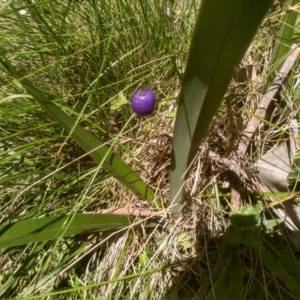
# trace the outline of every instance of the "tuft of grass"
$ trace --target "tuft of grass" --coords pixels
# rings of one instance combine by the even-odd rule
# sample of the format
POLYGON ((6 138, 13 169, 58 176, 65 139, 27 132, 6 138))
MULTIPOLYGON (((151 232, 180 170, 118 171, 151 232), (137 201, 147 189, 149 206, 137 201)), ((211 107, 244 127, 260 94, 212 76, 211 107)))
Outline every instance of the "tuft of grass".
MULTIPOLYGON (((168 202, 168 177, 170 142, 163 134, 171 131, 173 119, 166 119, 174 110, 180 87, 179 79, 183 70, 186 54, 196 12, 196 2, 191 5, 140 1, 131 2, 87 1, 83 3, 56 1, 11 1, 0 8, 1 45, 0 52, 32 86, 37 87, 60 109, 103 143, 114 139, 113 151, 147 182, 166 206, 168 202), (159 100, 155 115, 142 119, 134 115, 130 109, 129 100, 132 93, 140 86, 148 86, 154 90, 159 100), (121 95, 128 101, 112 111, 110 104, 121 95)), ((1 198, 1 223, 5 225, 19 220, 53 218, 78 213, 97 213, 101 210, 116 206, 134 207, 149 209, 148 204, 130 193, 98 165, 70 138, 68 133, 56 123, 35 103, 21 84, 0 67, 1 142, 1 164, 0 168, 1 198)), ((160 255, 148 263, 139 259, 140 255, 151 257, 157 246, 153 241, 156 229, 147 229, 142 225, 144 233, 132 228, 122 237, 113 233, 82 234, 78 237, 60 239, 56 242, 40 242, 36 240, 33 244, 1 250, 1 297, 21 298, 62 295, 62 290, 69 288, 68 297, 79 298, 114 297, 114 295, 139 295, 141 287, 135 281, 145 281, 141 274, 148 273, 148 291, 153 283, 152 274, 168 267, 166 263, 160 262, 160 255), (147 252, 143 252, 143 242, 150 245, 147 252), (113 239, 125 242, 114 246, 113 239), (118 250, 123 254, 117 259, 118 250), (136 267, 136 261, 140 261, 140 266, 136 267), (110 258, 110 265, 104 262, 110 258), (27 274, 26 281, 21 274, 27 274), (116 271, 107 273, 110 268, 116 271), (84 269, 91 267, 88 273, 84 269)), ((163 292, 155 289, 152 297, 163 292)))

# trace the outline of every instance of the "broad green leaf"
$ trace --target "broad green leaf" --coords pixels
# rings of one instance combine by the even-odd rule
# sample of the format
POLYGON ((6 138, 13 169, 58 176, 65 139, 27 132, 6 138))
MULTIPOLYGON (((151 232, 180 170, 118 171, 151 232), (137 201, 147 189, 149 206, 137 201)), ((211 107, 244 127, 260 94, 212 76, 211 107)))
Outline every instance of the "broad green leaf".
POLYGON ((128 216, 122 215, 96 214, 78 214, 73 217, 69 216, 48 217, 42 218, 18 221, 14 223, 0 226, 0 248, 6 248, 37 242, 46 241, 62 237, 66 237, 84 232, 97 230, 101 231, 105 231, 113 229, 120 229, 130 225, 134 219, 128 216))
POLYGON ((199 13, 191 44, 189 55, 183 82, 182 91, 176 118, 173 139, 173 146, 171 168, 171 184, 170 189, 172 212, 178 214, 182 205, 183 185, 187 168, 196 154, 200 145, 221 102, 234 72, 234 68, 238 66, 258 28, 274 0, 202 0, 200 4, 199 13))
POLYGON ((206 300, 236 300, 243 299, 243 268, 241 263, 237 255, 233 252, 232 252, 230 260, 225 270, 206 298, 206 300))
POLYGON ((274 275, 278 278, 285 283, 286 287, 296 295, 299 296, 300 292, 300 263, 296 261, 295 257, 293 257, 293 252, 286 247, 275 248, 281 254, 275 254, 275 251, 272 251, 274 255, 270 255, 268 256, 264 255, 263 260, 265 265, 272 273, 274 275))
POLYGON ((269 220, 264 220, 263 223, 264 227, 268 230, 272 229, 276 226, 277 226, 284 221, 281 219, 271 219, 269 220))
POLYGON ((233 225, 238 228, 245 228, 254 226, 259 222, 260 218, 260 212, 262 205, 260 201, 257 205, 253 206, 246 204, 239 210, 232 213, 230 217, 230 220, 233 225))
MULTIPOLYGON (((134 171, 117 155, 112 152, 109 147, 105 146, 103 143, 82 127, 73 119, 68 115, 42 92, 37 88, 33 86, 30 82, 19 73, 15 69, 7 60, 0 59, 0 61, 10 74, 21 83, 28 93, 32 95, 33 97, 49 115, 61 125, 76 141, 97 163, 102 164, 103 168, 113 176, 126 187, 137 195, 150 202, 154 201, 154 193, 150 187, 142 180, 138 174, 134 171)), ((155 204, 160 207, 159 201, 155 199, 155 204)))
POLYGON ((180 246, 186 249, 188 249, 192 247, 191 238, 187 233, 183 232, 182 232, 180 233, 179 233, 177 237, 178 243, 180 246))
POLYGON ((237 230, 233 230, 227 233, 226 236, 226 243, 231 246, 236 247, 240 245, 243 245, 255 248, 256 249, 260 249, 262 245, 262 240, 261 233, 259 229, 249 229, 241 230, 243 229, 239 229, 237 230))
POLYGON ((129 103, 125 96, 124 96, 123 92, 120 92, 115 98, 111 100, 110 105, 111 103, 111 108, 112 112, 113 110, 117 110, 123 106, 124 105, 129 103))

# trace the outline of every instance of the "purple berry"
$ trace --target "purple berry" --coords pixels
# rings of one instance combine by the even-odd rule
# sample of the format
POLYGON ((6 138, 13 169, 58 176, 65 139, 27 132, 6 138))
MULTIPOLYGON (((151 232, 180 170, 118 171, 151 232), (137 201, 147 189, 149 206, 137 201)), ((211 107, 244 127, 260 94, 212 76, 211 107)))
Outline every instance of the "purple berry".
POLYGON ((155 95, 153 91, 151 89, 147 88, 144 88, 136 90, 131 99, 131 105, 132 109, 136 114, 141 115, 141 116, 150 114, 153 110, 155 105, 155 95))

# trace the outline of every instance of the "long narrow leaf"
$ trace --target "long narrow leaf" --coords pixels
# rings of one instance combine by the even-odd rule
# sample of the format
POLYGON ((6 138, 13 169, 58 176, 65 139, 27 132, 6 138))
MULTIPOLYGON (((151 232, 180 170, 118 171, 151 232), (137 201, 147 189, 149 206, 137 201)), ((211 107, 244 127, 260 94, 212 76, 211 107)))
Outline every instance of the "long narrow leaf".
POLYGON ((213 286, 211 291, 207 297, 206 300, 220 299, 225 300, 238 300, 243 299, 243 268, 241 263, 237 255, 232 251, 231 257, 229 263, 221 276, 215 285, 213 286))
MULTIPOLYGON (((20 74, 15 69, 8 61, 0 58, 0 61, 13 77, 19 81, 24 87, 51 117, 59 123, 77 142, 98 164, 102 163, 104 169, 135 194, 150 202, 152 202, 154 198, 154 193, 148 185, 142 180, 138 174, 134 171, 117 155, 112 152, 109 147, 105 146, 99 140, 78 124, 68 115, 42 92, 38 88, 34 87, 31 83, 20 74)), ((158 207, 160 202, 156 199, 155 203, 158 207)))
MULTIPOLYGON (((282 5, 282 10, 280 18, 280 26, 276 34, 276 38, 272 54, 271 64, 272 68, 275 66, 276 73, 277 71, 278 73, 284 61, 286 56, 290 52, 292 45, 296 41, 295 34, 297 34, 298 29, 296 28, 300 25, 297 25, 298 21, 297 20, 298 15, 297 11, 289 8, 296 6, 300 1, 300 0, 285 0, 282 5)), ((267 91, 274 79, 276 74, 272 73, 264 90, 267 91)), ((285 83, 291 85, 294 78, 294 74, 290 74, 285 83)), ((298 100, 298 97, 294 95, 294 100, 298 100)))
MULTIPOLYGON (((295 29, 298 12, 294 10, 290 10, 290 7, 296 6, 300 1, 298 0, 285 0, 283 4, 282 10, 282 14, 280 20, 281 25, 276 35, 276 40, 273 52, 272 63, 278 63, 290 50, 293 43, 294 43, 293 38, 296 28, 295 29)), ((279 71, 283 61, 277 66, 276 70, 279 71)))
POLYGON ((183 82, 182 93, 178 108, 174 131, 172 159, 171 166, 171 185, 170 189, 172 205, 172 211, 177 214, 181 208, 182 194, 182 187, 184 182, 186 169, 196 154, 200 144, 209 127, 210 123, 220 104, 234 71, 234 67, 238 66, 268 9, 272 5, 273 0, 218 0, 214 1, 208 0, 203 0, 200 5, 200 9, 193 37, 183 82))
POLYGON ((60 237, 65 237, 89 231, 97 230, 104 231, 114 229, 120 229, 130 225, 133 220, 132 217, 121 215, 97 214, 79 214, 74 216, 69 224, 67 223, 71 216, 46 217, 44 218, 18 221, 12 224, 4 225, 0 226, 0 248, 6 248, 37 242, 46 241, 59 238, 60 237))

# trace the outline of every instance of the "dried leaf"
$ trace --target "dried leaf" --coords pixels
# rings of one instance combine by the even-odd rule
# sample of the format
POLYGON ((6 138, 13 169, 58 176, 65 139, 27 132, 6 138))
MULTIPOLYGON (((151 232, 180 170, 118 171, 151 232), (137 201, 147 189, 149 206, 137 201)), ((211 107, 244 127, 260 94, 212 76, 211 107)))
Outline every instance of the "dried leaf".
POLYGON ((287 141, 278 147, 274 149, 267 152, 262 158, 257 161, 256 166, 259 173, 259 177, 270 190, 274 192, 286 191, 288 185, 287 183, 287 179, 292 167, 296 151, 298 149, 297 140, 298 134, 297 121, 292 119, 290 126, 291 138, 287 141))
MULTIPOLYGON (((297 142, 298 136, 298 126, 297 122, 294 118, 290 124, 290 139, 288 140, 278 147, 266 153, 261 159, 256 162, 255 166, 258 171, 258 175, 261 180, 259 186, 261 191, 266 192, 274 192, 272 193, 287 191, 288 184, 287 179, 292 167, 292 166, 298 146, 297 142)), ((284 201, 281 207, 272 208, 278 217, 280 217, 288 228, 293 231, 300 231, 300 207, 291 201, 284 201)), ((298 248, 300 245, 299 239, 292 239, 293 244, 298 248)), ((270 197, 270 201, 276 201, 275 197, 270 197)))

